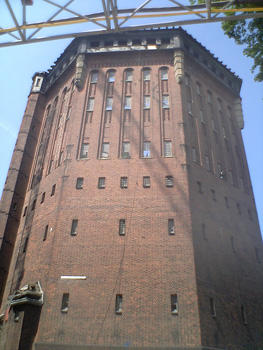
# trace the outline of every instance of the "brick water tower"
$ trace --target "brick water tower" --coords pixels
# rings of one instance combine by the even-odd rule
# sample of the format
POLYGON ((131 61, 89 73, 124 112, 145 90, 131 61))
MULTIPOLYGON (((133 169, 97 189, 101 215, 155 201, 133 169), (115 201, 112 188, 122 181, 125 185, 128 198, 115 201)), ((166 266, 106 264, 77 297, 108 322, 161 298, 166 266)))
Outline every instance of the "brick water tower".
POLYGON ((35 74, 3 193, 0 216, 1 248, 0 252, 1 318, 0 349, 7 350, 177 350, 263 350, 263 298, 262 243, 252 189, 241 134, 244 125, 240 97, 241 80, 221 63, 205 48, 182 29, 166 29, 107 34, 78 38, 71 43, 49 71, 35 74))

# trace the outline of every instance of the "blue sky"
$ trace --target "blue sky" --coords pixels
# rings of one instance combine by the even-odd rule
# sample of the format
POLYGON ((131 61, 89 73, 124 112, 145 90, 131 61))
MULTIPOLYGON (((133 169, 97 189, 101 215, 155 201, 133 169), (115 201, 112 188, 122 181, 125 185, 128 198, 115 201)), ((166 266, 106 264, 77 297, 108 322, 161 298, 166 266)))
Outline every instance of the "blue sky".
MULTIPOLYGON (((0 48, 0 93, 1 99, 0 122, 0 160, 1 164, 0 177, 0 193, 2 192, 17 136, 27 102, 27 98, 30 91, 33 76, 35 72, 46 71, 60 55, 71 41, 70 39, 66 39, 34 44, 30 44, 14 47, 0 48)), ((241 92, 242 101, 245 124, 245 128, 242 132, 256 203, 259 218, 261 226, 263 232, 263 164, 262 160, 263 144, 263 83, 258 83, 254 82, 254 77, 251 72, 253 61, 243 55, 243 48, 235 44, 234 40, 226 37, 221 29, 221 24, 209 24, 191 25, 182 27, 225 64, 243 80, 241 92)))

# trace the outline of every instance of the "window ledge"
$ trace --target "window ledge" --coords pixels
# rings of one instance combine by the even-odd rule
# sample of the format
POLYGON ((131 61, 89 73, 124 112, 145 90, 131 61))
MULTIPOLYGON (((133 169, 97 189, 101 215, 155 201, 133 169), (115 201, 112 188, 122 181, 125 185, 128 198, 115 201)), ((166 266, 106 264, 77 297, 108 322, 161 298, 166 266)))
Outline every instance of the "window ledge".
POLYGON ((141 157, 141 159, 153 159, 155 157, 141 157))
POLYGON ((174 311, 172 311, 171 314, 174 315, 178 315, 178 311, 176 310, 174 311))
POLYGON ((106 157, 108 158, 104 157, 106 158, 97 158, 100 160, 110 160, 112 158, 106 157))
POLYGON ((121 315, 122 313, 122 311, 120 310, 116 311, 115 310, 115 314, 121 315))

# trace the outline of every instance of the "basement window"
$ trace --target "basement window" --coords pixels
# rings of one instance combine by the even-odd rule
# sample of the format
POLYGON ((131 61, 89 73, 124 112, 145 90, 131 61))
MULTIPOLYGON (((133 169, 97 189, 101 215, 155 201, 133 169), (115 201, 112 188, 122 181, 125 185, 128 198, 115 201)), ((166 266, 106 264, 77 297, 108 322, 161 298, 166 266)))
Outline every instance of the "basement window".
POLYGON ((62 313, 68 313, 69 296, 69 293, 63 293, 62 299, 61 310, 62 313))

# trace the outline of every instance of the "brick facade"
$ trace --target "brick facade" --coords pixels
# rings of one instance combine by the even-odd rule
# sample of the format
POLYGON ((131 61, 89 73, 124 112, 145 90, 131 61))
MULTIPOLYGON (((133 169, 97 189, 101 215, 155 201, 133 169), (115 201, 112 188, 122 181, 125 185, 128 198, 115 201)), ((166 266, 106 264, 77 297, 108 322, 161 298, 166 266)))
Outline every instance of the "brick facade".
POLYGON ((21 129, 25 126, 30 115, 26 136, 20 131, 18 140, 21 144, 19 157, 15 150, 2 200, 1 223, 4 233, 1 272, 5 287, 1 311, 4 315, 0 343, 4 350, 53 349, 103 349, 125 347, 149 350, 153 348, 255 350, 263 347, 262 326, 262 243, 240 129, 242 117, 235 106, 239 103, 240 80, 220 63, 204 48, 182 30, 163 30, 134 33, 125 42, 119 35, 77 39, 67 48, 49 74, 36 74, 21 129), (44 296, 34 287, 28 287, 14 295, 22 286, 40 281, 44 296), (15 166, 18 176, 27 175, 24 183, 12 177, 15 166), (9 228, 14 217, 11 210, 16 202, 16 224, 9 228), (41 296, 44 301, 42 306, 31 305, 41 296), (7 251, 4 245, 11 240, 15 247, 7 251), (121 186, 121 177, 125 178, 125 186, 121 186))

